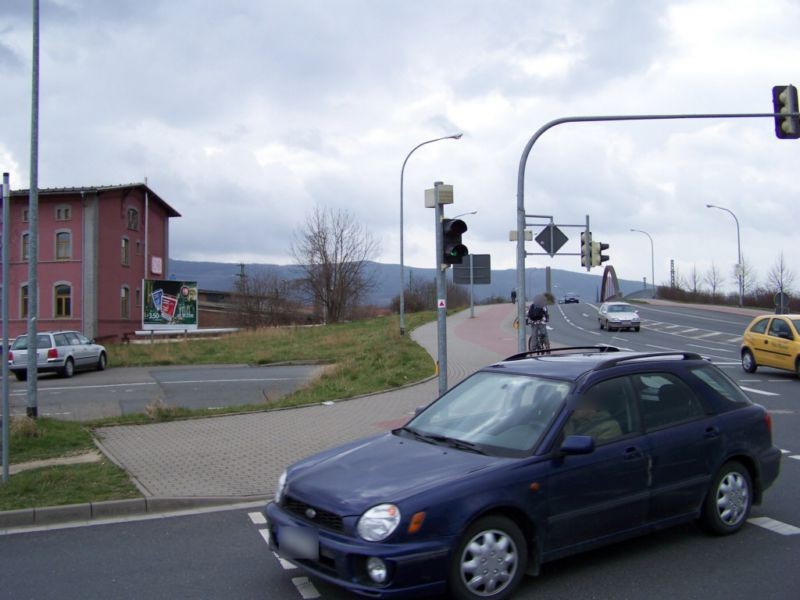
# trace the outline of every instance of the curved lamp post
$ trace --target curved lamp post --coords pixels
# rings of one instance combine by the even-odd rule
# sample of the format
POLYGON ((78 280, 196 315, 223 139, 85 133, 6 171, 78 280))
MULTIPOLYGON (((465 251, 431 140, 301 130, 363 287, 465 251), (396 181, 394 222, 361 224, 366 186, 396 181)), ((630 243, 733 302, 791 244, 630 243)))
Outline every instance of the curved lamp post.
POLYGON ((400 179, 400 304, 399 308, 400 318, 400 335, 405 335, 404 298, 405 281, 404 278, 404 215, 403 206, 404 178, 404 172, 407 161, 417 149, 427 144, 447 139, 459 140, 462 136, 462 132, 451 135, 425 141, 414 147, 408 154, 402 164, 400 179))
POLYGON ((656 291, 654 275, 654 249, 652 236, 647 232, 643 230, 631 228, 630 231, 633 232, 637 232, 641 233, 645 235, 649 238, 651 247, 651 284, 653 288, 653 298, 657 297, 656 296, 656 291))
POLYGON ((738 262, 737 274, 739 291, 739 307, 743 306, 743 287, 742 258, 740 236, 740 228, 738 219, 732 210, 721 206, 710 204, 706 204, 706 208, 716 208, 728 212, 734 219, 736 224, 737 238, 738 262))

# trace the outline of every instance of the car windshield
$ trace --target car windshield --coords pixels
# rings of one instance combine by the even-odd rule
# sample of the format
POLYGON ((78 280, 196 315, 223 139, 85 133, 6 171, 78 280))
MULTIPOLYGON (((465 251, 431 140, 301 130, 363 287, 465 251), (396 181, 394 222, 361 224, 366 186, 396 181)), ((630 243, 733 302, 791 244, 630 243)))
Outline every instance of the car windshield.
POLYGON ((404 428, 398 431, 417 437, 422 441, 452 446, 462 450, 502 456, 523 456, 534 448, 557 414, 570 390, 571 383, 532 376, 480 371, 448 392, 416 417, 404 428))
MULTIPOLYGON (((27 336, 24 335, 17 338, 14 342, 11 348, 13 350, 28 350, 27 336)), ((41 349, 44 348, 49 348, 51 344, 50 338, 48 335, 38 334, 37 337, 37 348, 41 349)))
POLYGON ((609 308, 609 312, 634 312, 634 308, 629 305, 611 305, 609 308))

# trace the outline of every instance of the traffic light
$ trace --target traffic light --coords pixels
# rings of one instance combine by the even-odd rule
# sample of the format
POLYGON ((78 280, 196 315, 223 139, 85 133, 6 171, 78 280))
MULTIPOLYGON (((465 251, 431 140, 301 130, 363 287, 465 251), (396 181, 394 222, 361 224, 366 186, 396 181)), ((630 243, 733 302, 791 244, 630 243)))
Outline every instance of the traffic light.
MULTIPOLYGON (((791 84, 784 86, 776 86, 772 89, 774 112, 783 114, 790 113, 798 113, 798 97, 797 88, 791 84)), ((775 126, 776 136, 781 139, 795 139, 800 138, 800 117, 796 116, 788 116, 786 117, 775 117, 775 126)))
POLYGON ((581 265, 589 270, 591 267, 591 249, 592 241, 591 243, 592 236, 591 232, 585 230, 581 232, 581 265))
POLYGON ((446 265, 458 264, 462 264, 462 258, 468 254, 468 248, 462 244, 462 234, 467 231, 467 225, 463 220, 457 219, 442 219, 443 252, 442 263, 446 265))
POLYGON ((598 266, 609 259, 610 257, 601 253, 609 248, 609 244, 605 243, 595 242, 591 242, 591 266, 598 266))

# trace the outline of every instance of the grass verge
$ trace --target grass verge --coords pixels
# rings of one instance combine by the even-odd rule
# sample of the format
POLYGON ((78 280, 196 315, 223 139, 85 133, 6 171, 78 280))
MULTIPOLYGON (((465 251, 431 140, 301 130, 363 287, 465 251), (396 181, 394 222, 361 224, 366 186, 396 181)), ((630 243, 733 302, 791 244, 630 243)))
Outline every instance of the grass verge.
POLYGON ((82 423, 63 421, 43 417, 33 421, 23 418, 13 418, 10 424, 9 453, 12 464, 35 460, 39 460, 81 453, 96 449, 89 431, 82 423))
POLYGON ((20 472, 10 477, 7 483, 0 485, 0 510, 11 510, 24 508, 61 505, 140 497, 140 494, 124 471, 106 460, 98 463, 47 467, 20 472))

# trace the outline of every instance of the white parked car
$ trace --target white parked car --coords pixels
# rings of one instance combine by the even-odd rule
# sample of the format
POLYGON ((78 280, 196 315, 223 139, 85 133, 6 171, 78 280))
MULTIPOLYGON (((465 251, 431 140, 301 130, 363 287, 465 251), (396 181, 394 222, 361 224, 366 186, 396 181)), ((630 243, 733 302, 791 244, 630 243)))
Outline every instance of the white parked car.
MULTIPOLYGON (((105 348, 75 331, 59 331, 37 333, 37 371, 42 372, 56 372, 65 377, 71 377, 76 370, 94 369, 103 370, 107 367, 107 356, 105 348)), ((20 335, 13 343, 8 354, 9 367, 19 381, 24 381, 27 377, 27 364, 28 342, 27 335, 20 335)))
POLYGON ((632 305, 624 302, 606 302, 601 305, 598 314, 598 318, 600 329, 612 330, 631 329, 637 332, 640 331, 640 318, 638 313, 632 305))

